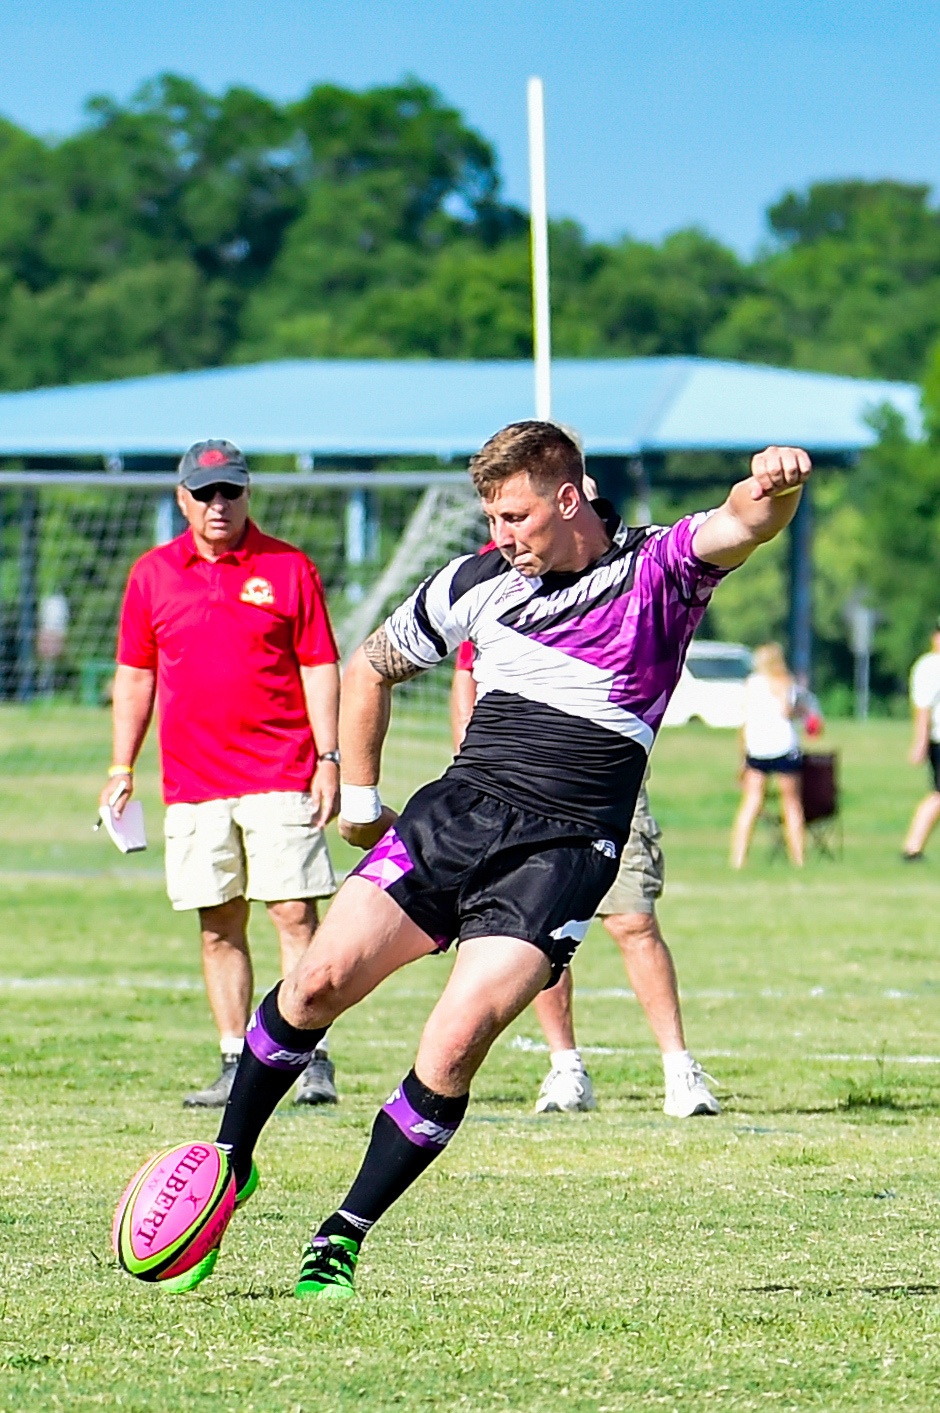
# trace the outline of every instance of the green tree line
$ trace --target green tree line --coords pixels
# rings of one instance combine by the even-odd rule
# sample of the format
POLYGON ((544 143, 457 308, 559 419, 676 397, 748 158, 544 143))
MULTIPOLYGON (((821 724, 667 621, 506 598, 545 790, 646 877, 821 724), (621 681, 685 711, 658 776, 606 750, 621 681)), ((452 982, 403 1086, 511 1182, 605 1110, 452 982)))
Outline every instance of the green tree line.
MULTIPOLYGON (((0 387, 21 388, 289 356, 519 357, 529 355, 531 335, 527 225, 524 214, 503 199, 494 149, 433 89, 415 79, 359 92, 318 84, 298 101, 281 105, 247 88, 233 87, 217 97, 181 76, 165 75, 148 83, 125 105, 100 96, 89 100, 83 127, 62 141, 48 141, 0 120, 0 387)), ((702 354, 893 378, 918 378, 940 330, 940 213, 930 206, 928 187, 885 181, 827 183, 785 196, 769 209, 767 246, 749 262, 699 229, 680 230, 659 242, 593 242, 574 221, 555 222, 552 229, 554 345, 560 355, 702 354)))

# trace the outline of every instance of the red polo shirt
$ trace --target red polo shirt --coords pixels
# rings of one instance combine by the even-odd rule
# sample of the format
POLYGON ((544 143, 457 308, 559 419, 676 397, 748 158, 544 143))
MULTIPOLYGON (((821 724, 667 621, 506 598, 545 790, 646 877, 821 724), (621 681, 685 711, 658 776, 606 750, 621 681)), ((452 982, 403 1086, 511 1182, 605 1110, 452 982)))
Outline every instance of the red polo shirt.
POLYGON ((336 662, 338 654, 317 569, 300 549, 266 535, 249 521, 242 544, 213 563, 199 556, 190 531, 142 556, 131 569, 122 608, 117 655, 119 664, 155 671, 165 803, 196 802, 258 792, 308 790, 317 758, 304 699, 300 667, 336 662))

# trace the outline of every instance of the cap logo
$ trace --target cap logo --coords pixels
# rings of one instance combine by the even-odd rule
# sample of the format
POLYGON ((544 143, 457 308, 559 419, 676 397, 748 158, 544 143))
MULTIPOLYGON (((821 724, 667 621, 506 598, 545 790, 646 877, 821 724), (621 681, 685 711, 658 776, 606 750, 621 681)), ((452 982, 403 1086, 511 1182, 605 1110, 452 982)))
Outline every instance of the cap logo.
POLYGON ((239 596, 242 601, 258 607, 272 607, 275 601, 273 588, 270 582, 263 578, 255 576, 248 579, 243 586, 239 596))
POLYGON ((216 448, 210 448, 201 453, 198 458, 198 466, 208 468, 222 466, 228 464, 228 458, 225 453, 216 448))

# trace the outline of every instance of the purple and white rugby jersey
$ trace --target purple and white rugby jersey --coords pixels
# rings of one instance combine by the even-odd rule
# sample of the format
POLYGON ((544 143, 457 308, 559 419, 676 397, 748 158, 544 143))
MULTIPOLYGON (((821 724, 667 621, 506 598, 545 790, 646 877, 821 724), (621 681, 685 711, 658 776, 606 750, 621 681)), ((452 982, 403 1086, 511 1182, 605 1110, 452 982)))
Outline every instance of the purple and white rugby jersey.
POLYGON ((716 586, 727 572, 701 560, 692 551, 692 538, 705 513, 686 517, 671 527, 626 528, 605 501, 593 502, 613 541, 610 550, 580 573, 552 573, 531 580, 516 572, 497 550, 456 559, 428 578, 384 624, 391 644, 417 665, 427 668, 441 661, 465 638, 474 643, 477 702, 464 742, 448 774, 523 809, 577 823, 593 833, 600 829, 626 836, 650 748, 680 674, 688 645, 716 586))

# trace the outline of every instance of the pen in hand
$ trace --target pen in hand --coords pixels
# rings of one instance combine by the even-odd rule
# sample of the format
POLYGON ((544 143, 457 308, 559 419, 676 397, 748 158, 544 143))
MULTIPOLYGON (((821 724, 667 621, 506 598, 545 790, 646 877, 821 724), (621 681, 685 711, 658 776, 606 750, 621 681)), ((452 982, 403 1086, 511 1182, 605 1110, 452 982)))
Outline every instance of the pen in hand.
MULTIPOLYGON (((129 793, 126 782, 121 781, 108 800, 108 808, 114 808, 124 794, 129 793)), ((93 832, 100 830, 101 822, 100 816, 93 826, 93 832)))

